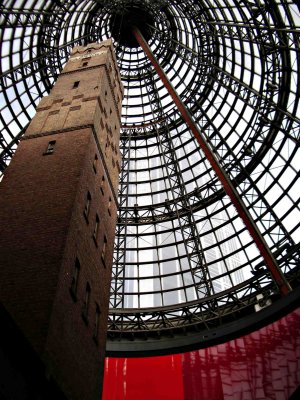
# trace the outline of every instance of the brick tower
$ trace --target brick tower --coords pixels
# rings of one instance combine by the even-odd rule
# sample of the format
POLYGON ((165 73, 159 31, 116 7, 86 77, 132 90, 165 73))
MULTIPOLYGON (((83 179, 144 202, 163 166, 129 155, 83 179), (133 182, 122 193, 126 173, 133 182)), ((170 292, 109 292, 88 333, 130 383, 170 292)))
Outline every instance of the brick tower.
POLYGON ((32 120, 0 185, 0 262, 1 266, 0 285, 1 301, 27 339, 43 361, 48 375, 55 379, 69 400, 100 400, 101 395, 113 248, 117 210, 117 193, 120 157, 119 151, 120 114, 123 91, 111 40, 100 43, 74 48, 70 58, 49 96, 42 99, 32 120))

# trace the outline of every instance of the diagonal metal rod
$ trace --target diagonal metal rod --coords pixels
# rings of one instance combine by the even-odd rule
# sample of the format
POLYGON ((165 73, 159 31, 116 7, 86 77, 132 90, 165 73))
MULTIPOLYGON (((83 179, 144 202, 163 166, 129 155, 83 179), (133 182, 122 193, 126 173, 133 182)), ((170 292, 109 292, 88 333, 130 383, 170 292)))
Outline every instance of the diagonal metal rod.
POLYGON ((231 200, 237 211, 240 217, 243 221, 259 250, 273 279, 277 285, 282 295, 288 294, 292 289, 278 265, 276 260, 266 242, 255 223, 246 207, 225 171, 220 165, 217 159, 208 145, 203 134, 201 132, 195 123, 190 113, 181 100, 179 96, 153 54, 148 44, 137 27, 133 27, 132 31, 137 41, 153 65, 157 73, 161 79, 181 114, 186 123, 194 135, 206 157, 222 184, 225 191, 231 200))

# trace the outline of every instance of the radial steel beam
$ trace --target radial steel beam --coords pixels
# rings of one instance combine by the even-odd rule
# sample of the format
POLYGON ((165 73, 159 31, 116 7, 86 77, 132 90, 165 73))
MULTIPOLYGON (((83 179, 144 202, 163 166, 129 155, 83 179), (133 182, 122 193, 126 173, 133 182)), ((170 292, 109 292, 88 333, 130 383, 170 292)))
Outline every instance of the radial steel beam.
POLYGON ((231 200, 237 211, 240 217, 243 221, 258 248, 273 279, 276 283, 282 295, 289 293, 292 289, 278 265, 276 260, 263 237, 238 193, 224 169, 222 168, 217 159, 208 145, 204 136, 195 123, 190 113, 182 101, 155 57, 152 52, 148 44, 137 27, 133 27, 132 31, 137 41, 153 65, 157 73, 164 84, 186 123, 194 135, 206 157, 222 184, 225 191, 231 200))

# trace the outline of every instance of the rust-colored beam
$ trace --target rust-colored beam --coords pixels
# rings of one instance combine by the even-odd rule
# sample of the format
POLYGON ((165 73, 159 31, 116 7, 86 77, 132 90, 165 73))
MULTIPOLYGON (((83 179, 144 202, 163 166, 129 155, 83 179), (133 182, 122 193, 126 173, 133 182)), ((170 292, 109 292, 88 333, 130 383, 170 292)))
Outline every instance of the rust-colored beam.
POLYGON ((277 262, 266 242, 256 225, 245 205, 241 199, 238 193, 224 169, 220 165, 217 159, 208 145, 203 134, 201 132, 197 126, 188 110, 181 100, 174 88, 153 54, 148 44, 141 33, 138 28, 134 27, 132 31, 136 39, 153 65, 157 73, 161 79, 181 114, 186 123, 194 135, 206 157, 222 184, 225 191, 230 198, 240 217, 243 221, 259 250, 273 279, 278 286, 281 294, 285 295, 292 290, 289 284, 277 263, 277 262))

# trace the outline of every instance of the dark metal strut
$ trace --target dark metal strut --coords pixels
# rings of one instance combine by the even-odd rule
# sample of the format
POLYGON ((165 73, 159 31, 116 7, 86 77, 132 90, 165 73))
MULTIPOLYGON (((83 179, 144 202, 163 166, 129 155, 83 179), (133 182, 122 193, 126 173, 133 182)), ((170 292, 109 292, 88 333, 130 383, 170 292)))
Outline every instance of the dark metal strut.
POLYGON ((161 79, 181 114, 186 123, 193 133, 201 148, 223 186, 225 191, 231 200, 237 211, 240 217, 243 221, 259 250, 273 279, 278 286, 281 294, 285 295, 291 291, 292 289, 278 265, 276 260, 246 207, 232 183, 229 177, 219 163, 206 141, 204 136, 195 123, 190 113, 181 100, 179 96, 153 54, 148 44, 137 27, 133 27, 132 31, 137 41, 153 65, 157 73, 161 79))

